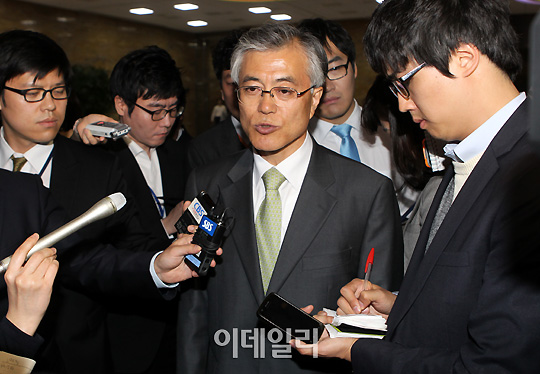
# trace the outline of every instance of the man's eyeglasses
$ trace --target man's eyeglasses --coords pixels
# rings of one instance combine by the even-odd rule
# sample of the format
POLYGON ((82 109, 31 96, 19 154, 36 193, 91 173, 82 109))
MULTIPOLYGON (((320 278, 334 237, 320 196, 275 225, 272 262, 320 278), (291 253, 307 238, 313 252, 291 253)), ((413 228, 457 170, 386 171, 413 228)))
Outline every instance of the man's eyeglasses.
POLYGON ((416 73, 426 66, 426 61, 401 77, 396 79, 392 81, 389 87, 393 94, 397 97, 400 95, 405 99, 409 99, 410 93, 407 86, 408 86, 407 80, 411 79, 416 73))
POLYGON ((256 86, 243 86, 236 89, 238 100, 242 103, 247 105, 258 104, 264 93, 268 93, 277 106, 285 106, 290 104, 303 95, 314 88, 316 86, 312 86, 304 91, 299 92, 292 88, 288 87, 274 87, 269 90, 263 90, 262 87, 256 86))
POLYGON ((159 121, 166 117, 168 113, 169 114, 171 118, 177 118, 181 116, 183 114, 184 108, 183 106, 176 106, 170 109, 160 109, 153 111, 149 110, 134 102, 133 104, 147 113, 150 114, 153 121, 159 121))
POLYGON ((4 86, 4 89, 11 91, 23 96, 25 100, 30 103, 38 102, 42 101, 45 97, 47 93, 50 93, 52 98, 56 100, 64 100, 68 98, 70 94, 70 88, 67 86, 59 86, 48 90, 41 88, 34 88, 22 90, 17 89, 6 86, 4 86))
POLYGON ((327 74, 327 78, 330 80, 337 80, 342 78, 346 76, 348 72, 349 59, 348 61, 348 58, 346 64, 341 65, 333 67, 334 68, 329 68, 327 74))

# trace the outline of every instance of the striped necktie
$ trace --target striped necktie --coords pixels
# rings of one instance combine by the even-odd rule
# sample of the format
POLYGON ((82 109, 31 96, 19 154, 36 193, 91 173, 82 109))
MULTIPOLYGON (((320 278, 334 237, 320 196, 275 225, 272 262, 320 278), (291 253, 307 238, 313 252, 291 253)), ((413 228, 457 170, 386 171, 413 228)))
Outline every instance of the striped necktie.
POLYGON ((13 172, 20 172, 23 166, 26 164, 27 160, 24 156, 20 157, 14 157, 14 155, 13 154, 10 158, 13 162, 13 172))

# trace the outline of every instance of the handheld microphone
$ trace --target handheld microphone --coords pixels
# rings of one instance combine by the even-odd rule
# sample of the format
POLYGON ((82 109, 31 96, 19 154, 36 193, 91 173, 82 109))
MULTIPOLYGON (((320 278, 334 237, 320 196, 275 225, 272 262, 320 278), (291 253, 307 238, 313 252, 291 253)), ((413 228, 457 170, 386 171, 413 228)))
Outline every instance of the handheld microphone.
MULTIPOLYGON (((29 252, 26 259, 28 260, 32 254, 42 249, 52 246, 61 240, 89 224, 101 219, 105 218, 115 213, 122 208, 123 208, 126 203, 126 198, 122 193, 118 192, 106 197, 100 200, 84 213, 71 221, 45 236, 39 239, 32 249, 29 252)), ((11 255, 0 262, 0 274, 5 273, 12 257, 11 255)))

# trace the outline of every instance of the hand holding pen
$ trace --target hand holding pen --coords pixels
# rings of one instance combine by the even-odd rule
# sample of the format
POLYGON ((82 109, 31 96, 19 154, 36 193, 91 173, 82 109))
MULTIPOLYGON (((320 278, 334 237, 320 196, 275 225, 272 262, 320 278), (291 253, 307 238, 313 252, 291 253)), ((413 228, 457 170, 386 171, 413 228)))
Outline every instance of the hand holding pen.
POLYGON ((374 248, 372 248, 369 254, 366 262, 365 271, 365 275, 363 285, 363 291, 367 290, 369 285, 369 281, 372 269, 374 258, 374 248))

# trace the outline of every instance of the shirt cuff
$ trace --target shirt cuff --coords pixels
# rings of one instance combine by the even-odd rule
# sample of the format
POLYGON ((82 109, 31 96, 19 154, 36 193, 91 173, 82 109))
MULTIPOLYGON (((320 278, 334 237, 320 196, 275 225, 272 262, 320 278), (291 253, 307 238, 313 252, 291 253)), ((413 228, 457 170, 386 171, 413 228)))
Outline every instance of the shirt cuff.
POLYGON ((177 287, 179 283, 169 284, 164 283, 157 275, 155 271, 154 263, 157 256, 163 252, 164 251, 160 251, 155 254, 152 258, 150 264, 150 273, 155 284, 157 288, 173 288, 177 287))
POLYGON ((163 222, 163 221, 161 218, 161 223, 166 235, 168 238, 169 239, 175 239, 175 235, 173 234, 168 234, 167 230, 164 225, 163 222))

